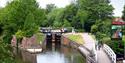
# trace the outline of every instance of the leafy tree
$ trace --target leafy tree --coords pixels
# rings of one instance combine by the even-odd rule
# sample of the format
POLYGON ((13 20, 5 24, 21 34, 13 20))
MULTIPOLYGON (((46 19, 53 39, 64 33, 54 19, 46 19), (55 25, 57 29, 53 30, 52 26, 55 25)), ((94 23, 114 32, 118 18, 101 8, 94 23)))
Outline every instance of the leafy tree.
POLYGON ((44 22, 44 21, 46 17, 45 14, 45 9, 41 9, 39 8, 35 10, 34 13, 31 13, 35 16, 34 17, 36 25, 38 25, 42 26, 42 23, 46 24, 44 22))
POLYGON ((14 59, 13 55, 11 51, 11 47, 8 45, 0 41, 0 63, 16 63, 14 59))
POLYGON ((23 29, 24 27, 23 31, 25 31, 25 36, 30 37, 31 36, 38 31, 38 27, 35 22, 34 17, 32 13, 28 14, 24 23, 24 25, 23 29))
POLYGON ((84 29, 89 32, 91 28, 92 25, 95 24, 96 20, 102 19, 101 20, 103 21, 108 18, 111 18, 112 16, 113 8, 109 3, 111 2, 108 0, 78 0, 77 2, 78 4, 76 5, 80 8, 79 9, 88 11, 89 18, 85 21, 85 24, 84 29))
POLYGON ((25 31, 25 36, 29 36, 27 37, 34 35, 32 34, 37 33, 34 31, 38 31, 38 28, 41 24, 45 18, 45 12, 44 10, 39 8, 38 6, 38 2, 37 4, 36 0, 14 0, 6 6, 3 10, 4 11, 0 12, 2 14, 0 18, 0 23, 1 21, 2 28, 4 31, 3 36, 4 42, 10 42, 12 35, 16 34, 18 31, 19 30, 23 31, 24 33, 25 31))
POLYGON ((69 23, 65 18, 64 20, 63 27, 71 27, 70 21, 69 23))
POLYGON ((76 29, 80 29, 78 28, 83 29, 84 27, 85 22, 88 18, 88 12, 84 10, 78 10, 75 17, 74 18, 73 22, 72 23, 75 27, 76 29))
POLYGON ((53 25, 55 26, 53 27, 61 27, 62 25, 63 24, 59 21, 54 21, 53 25))
POLYGON ((125 5, 124 7, 123 14, 122 18, 123 18, 124 21, 125 19, 125 5))
POLYGON ((54 8, 56 8, 55 4, 47 4, 46 7, 46 11, 47 13, 51 12, 54 8))
POLYGON ((97 25, 93 25, 91 28, 91 31, 94 35, 98 30, 98 26, 97 25))
POLYGON ((54 21, 60 21, 60 22, 64 19, 59 18, 61 17, 63 12, 63 8, 57 8, 53 9, 50 13, 47 14, 47 20, 46 18, 47 22, 47 26, 53 26, 54 21))

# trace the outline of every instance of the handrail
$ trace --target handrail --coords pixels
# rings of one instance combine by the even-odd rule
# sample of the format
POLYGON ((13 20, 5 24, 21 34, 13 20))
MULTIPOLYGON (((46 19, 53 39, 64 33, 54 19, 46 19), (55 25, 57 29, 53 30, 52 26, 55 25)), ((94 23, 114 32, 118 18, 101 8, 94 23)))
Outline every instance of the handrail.
POLYGON ((112 62, 115 63, 116 63, 116 54, 114 52, 108 45, 104 44, 104 50, 108 55, 111 59, 112 62))
POLYGON ((89 56, 86 57, 88 61, 91 61, 88 63, 96 63, 96 61, 89 56))

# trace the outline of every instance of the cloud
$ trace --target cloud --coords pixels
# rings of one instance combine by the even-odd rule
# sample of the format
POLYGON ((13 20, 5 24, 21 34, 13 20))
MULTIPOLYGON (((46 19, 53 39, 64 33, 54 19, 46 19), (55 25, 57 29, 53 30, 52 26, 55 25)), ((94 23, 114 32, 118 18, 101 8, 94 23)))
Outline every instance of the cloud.
POLYGON ((3 7, 6 5, 7 0, 0 0, 0 6, 3 7))

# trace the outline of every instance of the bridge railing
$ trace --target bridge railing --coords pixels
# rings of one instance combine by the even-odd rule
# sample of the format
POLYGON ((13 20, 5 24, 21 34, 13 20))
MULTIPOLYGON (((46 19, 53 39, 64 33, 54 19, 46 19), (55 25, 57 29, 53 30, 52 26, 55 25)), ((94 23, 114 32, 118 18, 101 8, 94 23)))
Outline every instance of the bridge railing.
POLYGON ((108 45, 104 44, 104 50, 108 55, 110 58, 112 62, 112 63, 116 63, 116 54, 114 52, 108 45))
POLYGON ((86 57, 87 63, 97 63, 94 59, 89 56, 86 57))

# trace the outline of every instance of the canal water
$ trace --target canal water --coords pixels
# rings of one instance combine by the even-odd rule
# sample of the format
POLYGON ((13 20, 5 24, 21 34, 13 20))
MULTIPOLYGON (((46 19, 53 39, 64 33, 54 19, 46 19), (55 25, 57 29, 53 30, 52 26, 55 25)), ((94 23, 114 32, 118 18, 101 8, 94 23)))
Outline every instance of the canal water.
POLYGON ((49 34, 48 33, 45 44, 46 46, 42 48, 44 48, 43 52, 36 54, 31 54, 28 52, 21 50, 17 53, 19 54, 16 54, 17 58, 21 60, 19 61, 24 61, 20 63, 86 63, 85 58, 81 55, 79 51, 68 46, 65 46, 61 45, 61 35, 59 34, 55 34, 55 37, 51 36, 53 35, 49 34), (55 39, 55 42, 54 43, 52 42, 53 38, 55 39))
POLYGON ((85 63, 85 59, 84 58, 77 50, 67 47, 61 46, 61 48, 52 48, 51 52, 50 50, 45 51, 44 53, 38 54, 37 59, 37 63, 85 63))
POLYGON ((44 50, 42 53, 36 54, 31 54, 27 52, 23 51, 19 51, 21 52, 17 54, 19 55, 17 56, 19 60, 20 59, 21 62, 19 63, 86 63, 85 60, 85 58, 75 49, 65 46, 61 46, 60 48, 52 47, 54 48, 44 50))

